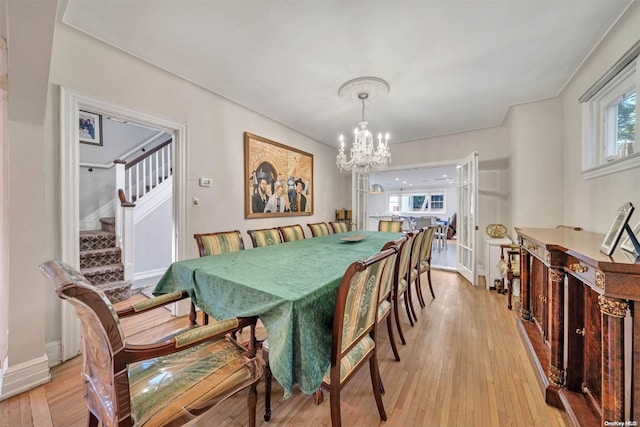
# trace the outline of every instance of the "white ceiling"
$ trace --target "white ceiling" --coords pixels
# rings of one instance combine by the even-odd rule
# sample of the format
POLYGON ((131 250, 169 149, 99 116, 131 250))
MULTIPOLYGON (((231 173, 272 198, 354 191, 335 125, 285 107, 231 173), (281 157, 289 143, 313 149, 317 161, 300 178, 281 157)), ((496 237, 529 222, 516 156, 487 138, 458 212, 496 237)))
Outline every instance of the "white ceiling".
POLYGON ((455 187, 457 182, 457 171, 455 165, 424 168, 414 168, 398 170, 392 170, 379 172, 370 175, 370 183, 380 184, 386 192, 393 191, 399 191, 410 192, 416 190, 435 188, 455 187))
POLYGON ((349 1, 232 1, 70 0, 63 22, 275 120, 325 144, 337 147, 338 134, 350 134, 362 115, 358 102, 341 100, 336 93, 341 84, 358 76, 377 76, 390 82, 390 93, 367 106, 365 115, 373 132, 389 131, 392 143, 500 125, 508 106, 555 96, 632 0, 587 0, 349 1))

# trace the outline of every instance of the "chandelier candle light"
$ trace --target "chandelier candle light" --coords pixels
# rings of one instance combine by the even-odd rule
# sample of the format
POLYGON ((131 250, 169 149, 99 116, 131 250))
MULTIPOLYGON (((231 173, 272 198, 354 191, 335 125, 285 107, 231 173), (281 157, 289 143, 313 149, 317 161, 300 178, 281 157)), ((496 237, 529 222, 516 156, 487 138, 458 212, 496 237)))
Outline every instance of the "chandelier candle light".
POLYGON ((341 86, 338 93, 341 98, 356 98, 362 102, 362 120, 354 131, 354 140, 348 160, 344 150, 344 136, 340 135, 341 146, 337 156, 336 163, 340 171, 355 169, 358 173, 367 174, 371 171, 379 171, 387 168, 391 155, 388 147, 389 133, 383 135, 379 132, 377 146, 374 143, 372 134, 367 128, 368 123, 364 118, 365 100, 388 93, 389 87, 387 81, 374 77, 364 77, 351 80, 341 86))

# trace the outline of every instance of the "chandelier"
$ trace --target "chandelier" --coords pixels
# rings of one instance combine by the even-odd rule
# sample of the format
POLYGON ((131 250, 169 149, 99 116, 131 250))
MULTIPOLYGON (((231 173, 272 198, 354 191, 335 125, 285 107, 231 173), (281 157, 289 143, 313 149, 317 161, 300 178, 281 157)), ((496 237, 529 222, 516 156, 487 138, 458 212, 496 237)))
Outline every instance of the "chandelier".
POLYGON ((386 169, 391 160, 391 155, 388 147, 389 133, 383 135, 379 132, 375 145, 372 134, 367 128, 368 122, 364 119, 365 100, 387 93, 389 89, 388 82, 375 77, 363 77, 348 81, 340 87, 338 93, 341 98, 356 98, 362 102, 362 118, 354 132, 354 141, 347 158, 344 149, 345 144, 343 134, 339 138, 341 145, 335 162, 340 171, 353 169, 362 174, 367 174, 371 171, 377 171, 386 169))

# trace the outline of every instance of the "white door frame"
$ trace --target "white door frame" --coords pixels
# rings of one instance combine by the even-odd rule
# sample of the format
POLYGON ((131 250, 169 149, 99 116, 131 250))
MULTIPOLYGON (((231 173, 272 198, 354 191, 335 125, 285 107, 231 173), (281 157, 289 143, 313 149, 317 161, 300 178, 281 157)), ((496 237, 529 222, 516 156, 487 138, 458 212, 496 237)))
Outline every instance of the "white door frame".
POLYGON ((478 152, 474 151, 463 160, 458 166, 458 209, 456 229, 457 235, 457 268, 458 272, 475 286, 478 284, 477 257, 478 183, 478 152))
MULTIPOLYGON (((185 256, 186 206, 186 125, 143 113, 60 86, 60 93, 60 217, 61 261, 77 268, 79 267, 79 130, 79 110, 84 109, 101 114, 119 117, 164 130, 173 135, 174 141, 173 218, 173 260, 181 259, 185 256)), ((61 310, 61 350, 62 362, 75 356, 80 352, 81 346, 79 324, 74 311, 69 304, 63 303, 61 310)))

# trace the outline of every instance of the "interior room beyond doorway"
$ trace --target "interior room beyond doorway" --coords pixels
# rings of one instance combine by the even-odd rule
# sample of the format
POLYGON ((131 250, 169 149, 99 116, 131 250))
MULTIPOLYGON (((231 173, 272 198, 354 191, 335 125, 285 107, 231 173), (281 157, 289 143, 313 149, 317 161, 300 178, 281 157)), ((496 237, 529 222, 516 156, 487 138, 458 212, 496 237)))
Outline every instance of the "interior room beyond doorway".
MULTIPOLYGON (((371 230, 377 230, 377 225, 380 220, 400 217, 404 221, 403 229, 409 230, 418 227, 430 220, 442 224, 444 231, 456 212, 458 204, 456 164, 450 165, 428 166, 385 171, 371 174, 369 179, 371 188, 381 190, 376 184, 382 187, 382 191, 370 192, 368 196, 367 210, 368 220, 367 228, 371 230)), ((451 230, 447 232, 446 244, 440 245, 434 243, 432 259, 432 267, 456 272, 456 241, 455 224, 452 224, 451 230)))

